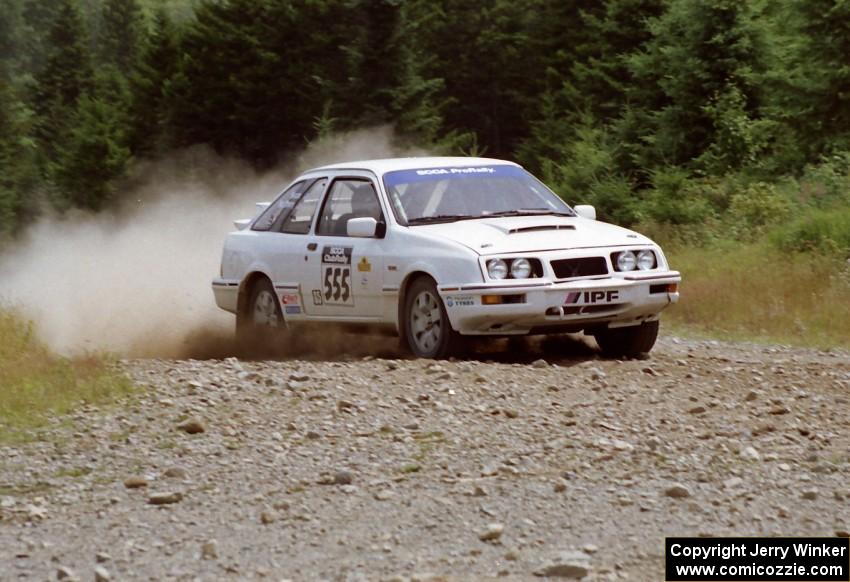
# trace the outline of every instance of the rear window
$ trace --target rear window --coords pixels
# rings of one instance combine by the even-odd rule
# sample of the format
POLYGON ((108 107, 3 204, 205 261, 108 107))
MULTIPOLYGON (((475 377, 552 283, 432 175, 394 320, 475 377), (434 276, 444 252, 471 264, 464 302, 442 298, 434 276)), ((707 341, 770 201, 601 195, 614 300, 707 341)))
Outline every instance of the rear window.
POLYGON ((255 220, 252 230, 259 231, 268 231, 272 229, 275 224, 286 217, 303 192, 308 182, 303 180, 294 184, 287 189, 267 208, 263 212, 257 220, 255 220))

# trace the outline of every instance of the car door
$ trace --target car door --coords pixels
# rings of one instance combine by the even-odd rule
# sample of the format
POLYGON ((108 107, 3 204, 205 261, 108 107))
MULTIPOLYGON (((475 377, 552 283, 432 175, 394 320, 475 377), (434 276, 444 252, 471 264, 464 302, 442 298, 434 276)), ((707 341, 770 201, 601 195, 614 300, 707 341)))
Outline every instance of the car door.
POLYGON ((289 319, 297 319, 305 313, 304 307, 306 300, 302 283, 307 279, 309 268, 304 262, 309 254, 309 235, 317 208, 328 183, 328 177, 319 177, 307 180, 297 201, 271 226, 271 230, 275 231, 276 239, 267 246, 267 263, 270 267, 274 286, 285 317, 289 319))
POLYGON ((317 258, 310 266, 311 278, 308 313, 336 319, 381 318, 383 309, 382 281, 384 246, 381 230, 385 230, 385 216, 373 180, 364 176, 341 176, 333 179, 324 200, 311 242, 316 245, 317 258), (372 217, 379 223, 378 236, 371 238, 349 237, 347 233, 348 219, 372 217))

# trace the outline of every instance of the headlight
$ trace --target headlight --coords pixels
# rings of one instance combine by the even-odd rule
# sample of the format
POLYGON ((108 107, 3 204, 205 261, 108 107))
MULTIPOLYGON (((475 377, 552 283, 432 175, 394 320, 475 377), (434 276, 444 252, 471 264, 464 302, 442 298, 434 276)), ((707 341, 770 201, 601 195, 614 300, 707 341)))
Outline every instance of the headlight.
POLYGON ((637 263, 637 259, 635 255, 632 251, 626 251, 621 253, 620 253, 617 259, 617 267, 619 271, 630 271, 635 269, 637 263))
POLYGON ((529 278, 532 273, 532 267, 530 262, 528 259, 520 258, 512 261, 510 270, 512 278, 517 279, 524 279, 529 278))
POLYGON ((487 266, 488 274, 491 279, 505 279, 508 274, 508 267, 505 261, 500 259, 492 259, 487 262, 487 266))
POLYGON ((656 265, 655 253, 650 250, 643 250, 638 253, 637 258, 637 268, 644 271, 653 269, 656 265))

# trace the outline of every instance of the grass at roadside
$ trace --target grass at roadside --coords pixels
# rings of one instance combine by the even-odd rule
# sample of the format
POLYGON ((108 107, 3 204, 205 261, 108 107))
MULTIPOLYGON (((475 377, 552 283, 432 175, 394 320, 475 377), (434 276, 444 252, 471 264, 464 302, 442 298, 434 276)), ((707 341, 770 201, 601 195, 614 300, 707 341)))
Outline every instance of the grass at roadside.
POLYGON ((850 347, 850 265, 844 258, 810 253, 785 253, 766 242, 744 244, 731 242, 702 248, 674 247, 665 249, 671 266, 683 273, 680 303, 665 313, 665 322, 677 332, 719 338, 783 343, 826 348, 835 346, 850 347))
POLYGON ((100 356, 89 356, 71 359, 57 356, 38 340, 31 324, 14 311, 0 308, 0 443, 24 439, 28 429, 38 427, 46 422, 48 415, 60 415, 70 411, 82 402, 93 403, 105 403, 128 393, 133 389, 130 380, 113 368, 108 359, 100 356))

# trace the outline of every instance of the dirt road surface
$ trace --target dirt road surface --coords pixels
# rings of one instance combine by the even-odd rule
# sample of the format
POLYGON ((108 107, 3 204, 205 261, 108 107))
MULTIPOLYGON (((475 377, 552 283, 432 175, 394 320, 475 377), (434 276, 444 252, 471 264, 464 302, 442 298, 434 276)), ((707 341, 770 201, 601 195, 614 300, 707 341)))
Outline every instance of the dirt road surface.
POLYGON ((850 354, 782 347, 686 340, 666 337, 647 360, 603 360, 592 350, 572 341, 503 345, 500 351, 458 362, 351 357, 255 362, 235 360, 133 360, 121 364, 144 389, 121 405, 102 409, 87 406, 43 431, 36 442, 0 448, 0 579, 161 580, 546 580, 559 573, 589 580, 661 580, 665 535, 846 535, 850 525, 850 354))

